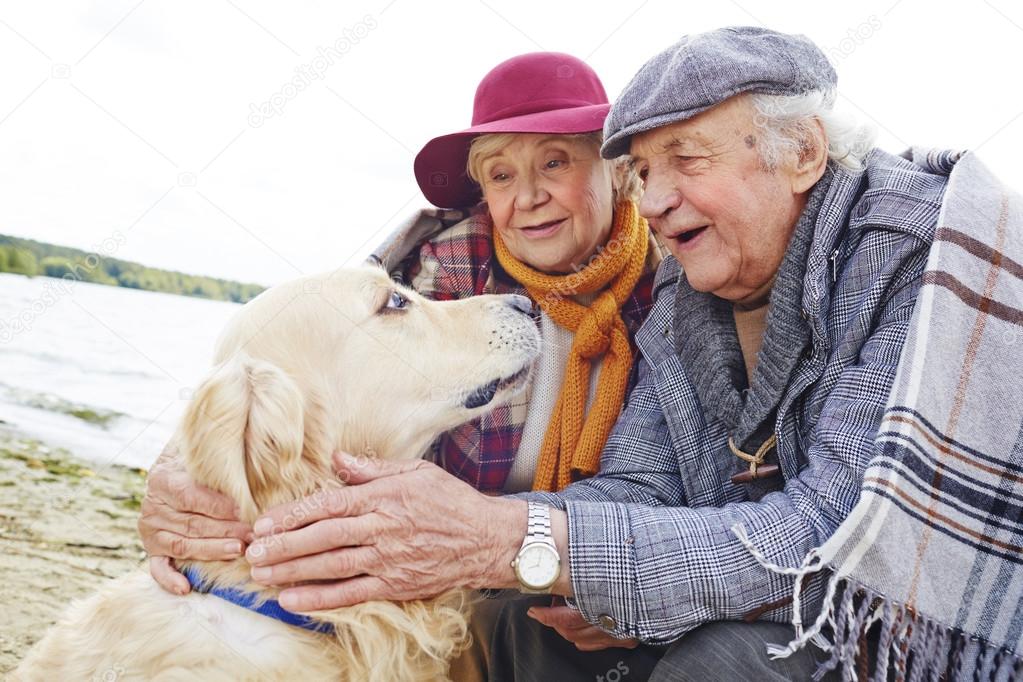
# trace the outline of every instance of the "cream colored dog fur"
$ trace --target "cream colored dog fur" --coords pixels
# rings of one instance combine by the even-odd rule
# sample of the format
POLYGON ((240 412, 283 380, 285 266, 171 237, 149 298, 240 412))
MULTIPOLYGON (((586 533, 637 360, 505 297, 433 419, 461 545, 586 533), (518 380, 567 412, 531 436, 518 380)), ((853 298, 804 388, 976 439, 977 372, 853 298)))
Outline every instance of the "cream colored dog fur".
MULTIPOLYGON (((218 341, 213 371, 198 389, 180 424, 177 441, 193 480, 233 497, 249 524, 266 508, 342 484, 332 473, 330 455, 337 450, 394 460, 419 457, 439 434, 492 408, 522 388, 529 365, 539 352, 539 336, 522 297, 482 296, 451 302, 432 302, 391 281, 381 269, 366 267, 299 279, 270 289, 240 309, 218 341)), ((446 679, 449 659, 464 647, 467 637, 466 604, 462 593, 450 593, 433 600, 402 603, 374 602, 313 614, 335 626, 335 635, 320 634, 274 620, 208 594, 172 595, 162 590, 147 573, 138 572, 109 583, 96 594, 75 604, 28 654, 14 675, 20 680, 365 680, 385 682, 446 679)), ((279 591, 251 583, 246 561, 196 563, 206 579, 276 598, 279 591)))

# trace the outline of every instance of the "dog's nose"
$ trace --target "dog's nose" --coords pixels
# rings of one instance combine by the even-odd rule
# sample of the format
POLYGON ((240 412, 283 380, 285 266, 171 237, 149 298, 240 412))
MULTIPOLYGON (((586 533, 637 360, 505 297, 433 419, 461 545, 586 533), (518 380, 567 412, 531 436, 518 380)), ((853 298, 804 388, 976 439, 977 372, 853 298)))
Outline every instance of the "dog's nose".
POLYGON ((532 302, 528 297, 520 295, 511 294, 506 296, 506 300, 510 306, 527 315, 532 314, 533 306, 532 302))

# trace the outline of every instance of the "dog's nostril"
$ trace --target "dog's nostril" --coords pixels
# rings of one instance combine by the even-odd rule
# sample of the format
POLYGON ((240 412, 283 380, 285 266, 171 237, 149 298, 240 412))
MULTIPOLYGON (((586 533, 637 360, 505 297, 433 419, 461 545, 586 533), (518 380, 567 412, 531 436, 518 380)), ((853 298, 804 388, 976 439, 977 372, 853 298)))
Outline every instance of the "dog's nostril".
POLYGON ((509 305, 519 311, 525 314, 531 314, 533 309, 532 301, 528 298, 521 295, 512 294, 506 295, 506 299, 509 305))

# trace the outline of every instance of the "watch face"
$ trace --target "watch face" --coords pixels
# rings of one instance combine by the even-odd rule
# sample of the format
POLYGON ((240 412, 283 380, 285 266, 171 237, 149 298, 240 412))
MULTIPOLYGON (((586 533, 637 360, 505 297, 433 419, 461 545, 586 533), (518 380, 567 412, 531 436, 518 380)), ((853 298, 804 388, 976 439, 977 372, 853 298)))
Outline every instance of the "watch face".
POLYGON ((560 563, 558 551, 546 544, 537 543, 528 545, 522 549, 518 557, 517 568, 518 578, 528 587, 534 589, 543 589, 550 586, 558 578, 560 563))

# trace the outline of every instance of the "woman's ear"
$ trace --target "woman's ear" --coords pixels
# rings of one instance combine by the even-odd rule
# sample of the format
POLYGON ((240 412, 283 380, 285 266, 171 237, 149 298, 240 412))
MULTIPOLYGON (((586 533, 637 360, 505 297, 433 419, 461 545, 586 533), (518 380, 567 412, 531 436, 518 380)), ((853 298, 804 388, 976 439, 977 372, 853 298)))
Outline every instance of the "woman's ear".
POLYGON ((826 168, 828 159, 828 140, 820 119, 814 118, 812 123, 804 129, 793 163, 791 178, 793 194, 801 194, 812 188, 823 174, 826 168))
POLYGON ((638 202, 642 192, 642 184, 632 164, 630 157, 624 156, 605 161, 612 168, 612 190, 615 206, 625 200, 638 202))

